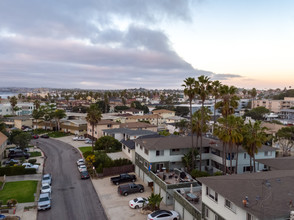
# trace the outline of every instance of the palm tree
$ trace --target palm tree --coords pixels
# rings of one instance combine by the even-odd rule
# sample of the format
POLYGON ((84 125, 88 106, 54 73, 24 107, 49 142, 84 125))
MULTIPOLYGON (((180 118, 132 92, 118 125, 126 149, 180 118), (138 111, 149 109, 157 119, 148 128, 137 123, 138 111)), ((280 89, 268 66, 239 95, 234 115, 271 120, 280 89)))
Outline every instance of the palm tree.
MULTIPOLYGON (((195 86, 195 79, 191 77, 184 79, 184 84, 181 85, 184 87, 184 95, 188 96, 190 109, 190 122, 191 140, 191 144, 192 144, 191 148, 193 149, 194 145, 192 127, 192 102, 196 95, 195 86)), ((194 163, 196 158, 193 158, 192 162, 193 170, 195 165, 194 163)))
POLYGON ((44 113, 41 109, 37 110, 39 109, 34 109, 32 113, 33 120, 34 118, 36 120, 36 124, 37 124, 39 119, 41 119, 44 115, 44 113))
MULTIPOLYGON (((204 133, 205 119, 205 115, 204 117, 205 111, 204 105, 205 101, 211 92, 212 90, 211 82, 209 77, 207 76, 201 75, 203 76, 198 77, 198 81, 196 81, 196 87, 195 85, 196 90, 196 94, 198 94, 202 102, 201 113, 201 126, 200 145, 200 163, 203 161, 201 161, 202 157, 202 144, 203 146, 202 139, 202 134, 204 133)), ((201 163, 200 166, 200 172, 202 169, 201 163)))
MULTIPOLYGON (((210 120, 210 116, 211 112, 207 107, 200 107, 202 108, 198 110, 193 114, 192 119, 192 134, 196 133, 196 148, 198 151, 198 143, 199 137, 202 138, 202 134, 207 132, 209 130, 208 121, 210 120), (202 124, 203 122, 204 120, 204 124, 202 124)), ((202 159, 202 155, 201 153, 199 155, 200 157, 200 161, 199 169, 201 172, 202 159)), ((201 152, 202 152, 202 147, 200 144, 200 152, 201 152)), ((193 150, 194 152, 194 148, 192 148, 193 150)))
POLYGON ((160 208, 160 204, 163 198, 160 194, 155 194, 152 192, 150 196, 148 198, 148 204, 154 212, 154 210, 159 210, 160 208))
POLYGON ((255 98, 257 94, 257 92, 255 88, 253 88, 250 92, 251 98, 252 96, 252 102, 251 100, 252 105, 252 109, 255 107, 254 102, 255 98))
POLYGON ((66 115, 65 110, 61 109, 56 109, 53 115, 53 118, 54 116, 56 123, 57 121, 57 131, 61 130, 60 129, 60 120, 65 117, 66 117, 66 115))
POLYGON ((37 111, 40 107, 40 101, 39 100, 35 100, 34 103, 35 109, 37 109, 37 111))
POLYGON ((13 116, 14 114, 15 108, 17 104, 17 98, 14 96, 10 98, 10 103, 12 108, 13 116))
POLYGON ((215 127, 216 121, 216 101, 220 96, 220 92, 221 82, 217 80, 215 81, 213 81, 212 84, 212 94, 214 97, 214 124, 213 128, 215 127))
POLYGON ((96 104, 92 104, 88 110, 88 112, 86 118, 87 122, 92 126, 92 150, 94 153, 94 127, 98 124, 102 117, 102 115, 101 111, 96 104))
POLYGON ((250 120, 249 123, 244 126, 245 133, 244 134, 244 145, 243 145, 245 149, 250 156, 250 170, 252 173, 252 158, 253 160, 253 171, 256 172, 255 158, 255 154, 257 154, 259 149, 267 139, 267 136, 265 132, 267 129, 266 127, 262 127, 261 125, 261 121, 255 121, 253 125, 250 120))

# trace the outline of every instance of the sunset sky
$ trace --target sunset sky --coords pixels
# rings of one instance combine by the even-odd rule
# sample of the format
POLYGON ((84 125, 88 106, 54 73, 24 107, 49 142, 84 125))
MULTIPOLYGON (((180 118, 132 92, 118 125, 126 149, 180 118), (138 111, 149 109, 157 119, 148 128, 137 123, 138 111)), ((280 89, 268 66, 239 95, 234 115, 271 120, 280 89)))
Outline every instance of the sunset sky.
POLYGON ((294 87, 294 0, 190 0, 103 0, 42 0, 11 0, 0 2, 0 87, 42 87, 65 88, 110 89, 139 88, 162 88, 179 89, 186 77, 197 77, 202 74, 210 76, 212 80, 221 79, 222 83, 247 88, 275 88, 294 87))

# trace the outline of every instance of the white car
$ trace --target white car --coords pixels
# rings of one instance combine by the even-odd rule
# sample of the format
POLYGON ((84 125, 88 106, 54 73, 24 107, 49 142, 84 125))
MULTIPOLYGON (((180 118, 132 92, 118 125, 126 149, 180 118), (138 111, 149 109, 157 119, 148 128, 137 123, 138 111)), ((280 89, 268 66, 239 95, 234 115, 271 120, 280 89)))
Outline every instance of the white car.
POLYGON ((85 164, 84 159, 79 159, 78 161, 77 159, 77 164, 78 166, 83 165, 85 164))
POLYGON ((148 215, 147 220, 179 220, 180 218, 179 213, 178 213, 175 211, 161 210, 157 210, 159 211, 156 211, 148 215))
POLYGON ((82 165, 78 166, 78 168, 79 172, 87 171, 87 169, 86 165, 82 165))
POLYGON ((73 141, 85 141, 85 140, 84 136, 77 136, 73 138, 73 141))
POLYGON ((41 193, 39 198, 38 205, 38 210, 43 210, 50 209, 51 207, 51 198, 49 193, 41 193))
POLYGON ((34 169, 38 170, 39 166, 40 165, 34 165, 30 163, 23 163, 22 166, 25 166, 26 169, 30 168, 34 168, 34 169))
POLYGON ((129 201, 129 205, 131 209, 132 208, 136 209, 141 208, 145 205, 148 204, 148 199, 144 197, 139 197, 137 198, 136 198, 132 200, 129 201))
POLYGON ((51 185, 52 181, 52 177, 51 174, 44 174, 42 178, 42 186, 43 184, 47 184, 51 185))
POLYGON ((42 194, 43 193, 47 193, 51 194, 52 192, 51 186, 50 185, 46 183, 47 184, 43 184, 40 190, 42 194))

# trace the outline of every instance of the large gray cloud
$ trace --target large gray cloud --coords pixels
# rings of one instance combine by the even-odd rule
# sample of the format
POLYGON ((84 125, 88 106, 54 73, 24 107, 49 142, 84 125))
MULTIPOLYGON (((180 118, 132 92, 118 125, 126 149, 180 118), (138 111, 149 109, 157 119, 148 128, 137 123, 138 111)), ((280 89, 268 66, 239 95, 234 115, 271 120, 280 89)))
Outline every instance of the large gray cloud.
POLYGON ((96 88, 106 89, 139 87, 154 88, 177 88, 181 85, 184 78, 204 74, 216 79, 229 79, 238 75, 223 74, 219 75, 208 71, 196 70, 179 56, 173 49, 166 34, 155 25, 166 19, 190 21, 190 1, 156 0, 140 0, 82 1, 78 0, 58 1, 43 1, 33 0, 31 1, 0 1, 0 73, 1 77, 0 86, 53 87, 78 88, 96 88), (115 20, 121 18, 128 22, 127 28, 123 29, 117 26, 115 20))

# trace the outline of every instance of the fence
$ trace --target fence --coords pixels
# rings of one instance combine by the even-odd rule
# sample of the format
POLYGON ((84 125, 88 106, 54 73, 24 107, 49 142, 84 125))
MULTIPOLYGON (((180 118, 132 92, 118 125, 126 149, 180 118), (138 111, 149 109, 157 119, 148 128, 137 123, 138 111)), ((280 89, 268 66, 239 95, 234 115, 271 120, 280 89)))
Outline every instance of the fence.
POLYGON ((119 175, 117 174, 125 173, 134 172, 135 170, 135 168, 133 164, 129 164, 131 165, 126 165, 118 167, 103 168, 103 173, 102 175, 103 177, 108 176, 119 175))

